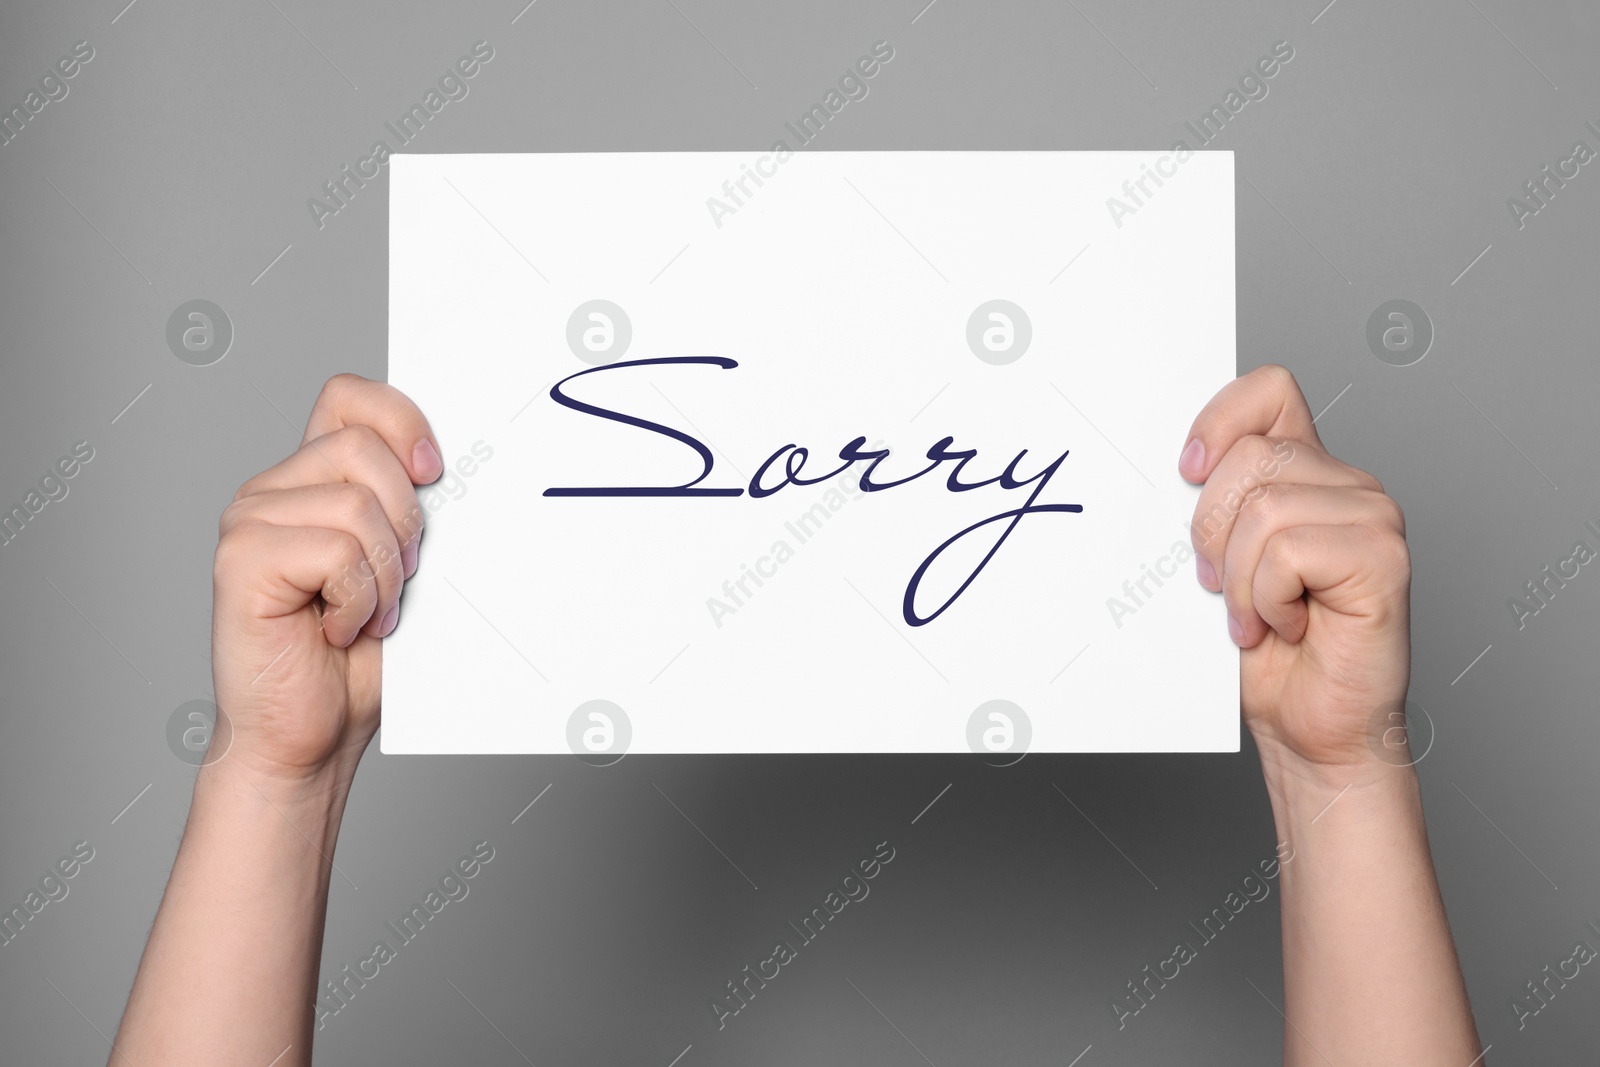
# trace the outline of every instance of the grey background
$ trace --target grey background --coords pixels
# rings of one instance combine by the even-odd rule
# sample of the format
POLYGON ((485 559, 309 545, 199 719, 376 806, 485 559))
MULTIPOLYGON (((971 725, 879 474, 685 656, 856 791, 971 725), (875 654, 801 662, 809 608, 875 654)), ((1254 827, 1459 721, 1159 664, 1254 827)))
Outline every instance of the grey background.
MULTIPOLYGON (((1600 921, 1595 708, 1600 579, 1588 568, 1521 632, 1505 603, 1600 519, 1594 464, 1596 228, 1600 182, 1592 164, 1520 231, 1505 202, 1600 121, 1600 14, 1583 0, 1167 4, 910 2, 743 5, 709 0, 430 4, 136 1, 0 6, 0 104, 9 109, 80 38, 97 54, 17 140, 0 148, 0 498, 8 508, 80 438, 97 456, 16 542, 0 548, 0 900, 8 909, 77 839, 97 856, 0 957, 6 1057, 20 1063, 103 1060, 180 833, 194 772, 164 742, 171 710, 209 695, 210 562, 217 516, 238 483, 291 450, 320 383, 337 370, 384 376, 387 203, 379 182, 318 231, 304 204, 480 38, 497 56, 413 144, 416 151, 764 149, 879 38, 896 57, 825 132, 819 149, 1167 147, 1279 39, 1296 55, 1213 144, 1237 152, 1239 365, 1282 361, 1300 377, 1335 454, 1374 471, 1407 510, 1415 559, 1413 696, 1438 726, 1421 770, 1436 858, 1490 1062, 1526 1065, 1591 1058, 1600 977, 1587 970, 1520 1033, 1506 1002, 1600 921), (1407 369, 1380 363, 1364 343, 1368 314, 1395 297, 1422 305, 1437 329, 1431 353, 1407 369), (191 368, 165 347, 167 315, 194 297, 225 307, 237 336, 220 364, 191 368)), ((601 770, 569 758, 386 758, 370 750, 345 820, 331 902, 324 973, 355 959, 476 840, 494 843, 496 860, 318 1039, 323 1062, 640 1063, 1032 1063, 1275 1062, 1282 1024, 1277 897, 1250 908, 1121 1033, 1107 1003, 1273 849, 1266 797, 1249 743, 1237 757, 1033 757, 1001 770, 973 758, 633 758, 601 770), (899 850, 863 900, 719 1034, 705 1003, 881 839, 899 850)))

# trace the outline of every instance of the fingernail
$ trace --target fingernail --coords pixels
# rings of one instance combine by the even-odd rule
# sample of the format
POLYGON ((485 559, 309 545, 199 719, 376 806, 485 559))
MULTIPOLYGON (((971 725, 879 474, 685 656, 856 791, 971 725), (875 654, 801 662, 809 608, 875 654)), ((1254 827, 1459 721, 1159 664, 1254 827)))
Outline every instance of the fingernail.
POLYGON ((416 572, 419 560, 419 541, 414 540, 401 549, 404 578, 409 579, 416 572))
POLYGON ((1205 456, 1205 447, 1200 438, 1196 437, 1189 442, 1180 457, 1179 466, 1180 472, 1193 477, 1198 477, 1203 469, 1205 456))
POLYGON ((1244 637, 1244 632, 1241 623, 1230 613, 1228 616, 1228 630, 1231 638, 1237 644, 1242 644, 1244 637))
POLYGON ((379 637, 385 637, 392 633, 397 623, 399 607, 397 602, 388 611, 383 618, 379 630, 379 637))
POLYGON ((431 482, 442 474, 443 464, 436 450, 431 442, 425 438, 415 445, 413 456, 413 464, 419 476, 427 482, 431 482))
POLYGON ((1196 557, 1196 567, 1199 583, 1205 588, 1211 591, 1216 591, 1218 586, 1218 578, 1214 567, 1207 558, 1202 555, 1196 557))

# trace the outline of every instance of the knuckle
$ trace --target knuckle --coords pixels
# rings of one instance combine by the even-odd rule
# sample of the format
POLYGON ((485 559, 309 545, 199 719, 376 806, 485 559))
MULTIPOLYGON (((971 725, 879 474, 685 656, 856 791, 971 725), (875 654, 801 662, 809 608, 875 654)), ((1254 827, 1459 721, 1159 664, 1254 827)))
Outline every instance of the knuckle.
POLYGON ((1392 618, 1395 612, 1402 612, 1412 576, 1409 548, 1403 537, 1391 531, 1373 530, 1367 550, 1369 565, 1368 580, 1370 587, 1377 595, 1376 603, 1378 616, 1383 619, 1392 618))
POLYGON ((1229 477, 1225 483, 1226 499, 1236 507, 1245 499, 1264 490, 1279 473, 1282 462, 1277 440, 1261 435, 1247 435, 1240 438, 1229 451, 1225 460, 1229 477))
POLYGON ((384 381, 362 379, 362 387, 374 401, 373 407, 383 414, 391 417, 402 412, 408 404, 405 394, 395 387, 384 381))
POLYGON ((246 508, 243 496, 236 495, 230 503, 224 507, 219 517, 218 524, 219 538, 226 536, 229 531, 235 527, 242 521, 246 508))
POLYGON ((403 567, 398 547, 394 546, 392 542, 386 541, 379 545, 375 552, 374 564, 391 580, 397 585, 403 574, 403 567))
POLYGON ((1291 487, 1280 484, 1267 484, 1259 486, 1244 496, 1237 521, 1239 526, 1252 530, 1270 529, 1277 525, 1283 513, 1286 498, 1294 491, 1291 487))
POLYGON ((367 556, 368 564, 375 575, 398 586, 403 571, 398 544, 391 534, 386 532, 371 548, 367 556))
POLYGON ((1359 487, 1378 494, 1386 495, 1384 487, 1378 478, 1367 470, 1348 464, 1344 464, 1359 487))
POLYGON ((1410 556, 1409 547, 1404 537, 1395 530, 1375 530, 1373 551, 1379 564, 1386 573, 1392 573, 1398 577, 1408 579, 1410 575, 1410 556))
POLYGON ((426 425, 420 411, 408 397, 393 387, 385 385, 382 392, 383 411, 382 420, 386 428, 397 437, 402 437, 418 435, 425 431, 426 425))
POLYGON ((1254 609, 1255 599, 1255 589, 1250 575, 1230 575, 1225 577, 1223 584, 1224 599, 1231 613, 1242 620, 1254 609))
POLYGON ((1299 550, 1298 537, 1293 528, 1276 531, 1266 542, 1263 548, 1263 562, 1269 563, 1276 568, 1292 568, 1298 561, 1299 550))
POLYGON ((341 372, 330 377, 324 385, 319 398, 319 403, 324 400, 335 403, 355 389, 365 380, 361 376, 348 372, 341 372))
POLYGON ((220 585, 232 569, 232 562, 236 555, 236 538, 230 533, 220 537, 213 557, 213 585, 220 585))
POLYGON ((361 543, 355 536, 343 531, 334 531, 335 536, 330 543, 325 568, 327 575, 323 589, 324 599, 344 604, 361 601, 372 595, 373 576, 365 565, 365 555, 361 543))
POLYGON ((1197 550, 1209 553, 1218 537, 1223 536, 1229 527, 1231 516, 1223 501, 1214 497, 1208 500, 1204 495, 1195 512, 1190 525, 1192 543, 1197 550))
POLYGON ((340 518, 352 525, 359 526, 369 524, 377 517, 381 517, 382 510, 375 492, 365 484, 358 482, 344 482, 335 486, 333 492, 340 518))
POLYGON ((397 538, 400 545, 404 546, 419 540, 425 524, 426 514, 413 490, 410 499, 410 505, 403 514, 396 529, 397 538))
POLYGON ((1252 434, 1241 437, 1234 447, 1240 451, 1240 459, 1249 461, 1251 470, 1256 470, 1266 465, 1275 455, 1275 442, 1267 436, 1258 434, 1252 434))
MULTIPOLYGON (((365 572, 369 569, 363 565, 367 562, 363 542, 355 535, 340 530, 339 542, 336 550, 338 562, 344 567, 358 572, 365 572)), ((362 577, 370 577, 364 573, 362 577)))
POLYGON ((258 487, 261 481, 262 475, 258 474, 245 481, 236 491, 232 499, 235 502, 242 500, 246 497, 253 495, 258 491, 258 487))
POLYGON ((220 535, 213 563, 213 584, 221 585, 227 583, 240 573, 241 568, 256 554, 256 548, 259 538, 259 524, 251 521, 242 521, 232 525, 220 535))
POLYGON ((1406 522, 1403 508, 1394 498, 1384 494, 1379 494, 1379 506, 1383 518, 1389 528, 1395 531, 1402 540, 1406 537, 1406 522))
POLYGON ((385 447, 381 436, 372 427, 362 424, 357 424, 346 427, 338 432, 340 447, 349 459, 358 459, 378 447, 385 447))
POLYGON ((1260 377, 1263 382, 1278 392, 1293 392, 1298 393, 1299 389, 1297 380, 1291 371, 1282 365, 1274 363, 1268 363, 1258 368, 1254 373, 1260 377))

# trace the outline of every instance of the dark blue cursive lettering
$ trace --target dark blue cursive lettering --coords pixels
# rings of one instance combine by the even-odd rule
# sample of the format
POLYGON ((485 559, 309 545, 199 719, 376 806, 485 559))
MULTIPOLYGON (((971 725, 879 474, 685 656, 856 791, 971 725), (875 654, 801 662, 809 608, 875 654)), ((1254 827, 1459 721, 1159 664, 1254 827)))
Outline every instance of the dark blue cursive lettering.
POLYGON ((941 616, 977 578, 1027 514, 1082 513, 1081 504, 1039 504, 1037 500, 1070 453, 1064 451, 1032 477, 1020 478, 1017 469, 1029 452, 1022 450, 996 476, 974 481, 961 480, 966 466, 977 457, 977 449, 955 449, 953 436, 942 437, 926 450, 927 466, 894 480, 878 481, 872 476, 891 453, 887 448, 867 449, 865 436, 857 436, 838 451, 841 465, 823 474, 808 477, 803 473, 811 451, 793 442, 778 448, 759 466, 745 488, 699 488, 715 466, 711 449, 694 437, 672 427, 575 400, 561 390, 568 382, 588 374, 629 367, 696 364, 732 369, 739 365, 732 358, 708 357, 669 357, 628 361, 587 369, 564 378, 550 389, 551 398, 568 409, 659 434, 693 449, 702 461, 702 473, 682 486, 555 487, 544 490, 545 497, 737 497, 747 492, 756 499, 769 497, 789 485, 804 486, 829 481, 864 461, 858 484, 864 492, 878 492, 908 484, 949 462, 953 463, 944 483, 950 492, 965 492, 993 485, 1009 490, 1034 486, 1024 505, 986 518, 961 529, 934 548, 916 569, 906 587, 901 606, 903 619, 912 627, 922 626, 941 616), (928 615, 918 614, 917 593, 928 571, 946 550, 984 527, 1006 522, 998 537, 957 588, 928 615), (782 477, 774 486, 763 485, 764 479, 781 463, 782 477))
POLYGON ((711 472, 714 462, 710 449, 692 436, 667 426, 575 400, 562 392, 562 386, 577 378, 602 371, 653 365, 700 364, 732 369, 739 365, 732 358, 708 357, 667 357, 619 362, 579 371, 556 383, 550 390, 550 397, 565 408, 658 433, 689 446, 700 456, 704 468, 699 476, 681 486, 669 487, 556 487, 545 489, 543 496, 552 497, 676 497, 687 496, 734 497, 743 494, 742 488, 696 488, 711 472))

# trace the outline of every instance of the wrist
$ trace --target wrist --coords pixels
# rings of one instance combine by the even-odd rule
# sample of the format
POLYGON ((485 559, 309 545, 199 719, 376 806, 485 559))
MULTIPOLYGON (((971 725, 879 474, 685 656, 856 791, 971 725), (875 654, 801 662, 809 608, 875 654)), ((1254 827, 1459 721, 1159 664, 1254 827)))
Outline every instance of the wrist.
POLYGON ((257 732, 234 729, 226 734, 219 732, 213 740, 213 750, 221 740, 227 743, 220 755, 209 755, 202 772, 213 772, 212 777, 254 783, 277 799, 281 794, 286 800, 314 802, 332 795, 348 793, 371 736, 344 738, 319 755, 285 759, 271 737, 256 737, 257 732))
POLYGON ((354 776, 356 759, 331 761, 314 768, 286 768, 243 751, 229 751, 222 759, 202 767, 195 778, 194 809, 202 818, 215 813, 221 820, 268 816, 298 831, 320 848, 335 837, 354 776))
POLYGON ((1420 809, 1420 787, 1415 767, 1407 761, 1394 763, 1375 757, 1360 762, 1322 763, 1307 759, 1276 742, 1257 738, 1263 776, 1279 828, 1289 830, 1291 824, 1308 825, 1337 807, 1341 814, 1340 823, 1352 819, 1392 820, 1398 813, 1409 814, 1420 809))

